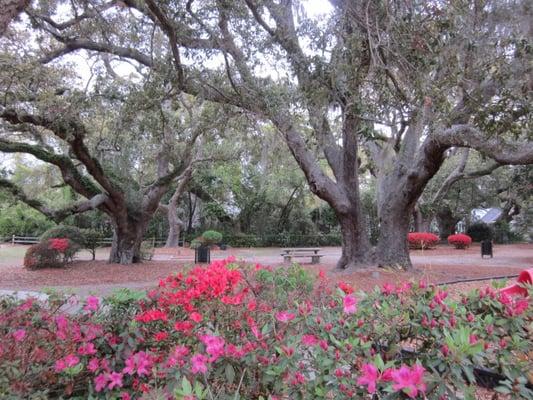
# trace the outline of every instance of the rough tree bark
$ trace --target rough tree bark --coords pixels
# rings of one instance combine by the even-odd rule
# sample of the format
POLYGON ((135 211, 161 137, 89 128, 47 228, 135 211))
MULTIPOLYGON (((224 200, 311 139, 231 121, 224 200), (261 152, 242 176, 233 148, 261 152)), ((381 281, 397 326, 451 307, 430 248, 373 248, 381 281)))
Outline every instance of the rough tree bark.
POLYGON ((445 206, 439 209, 436 214, 436 218, 438 226, 441 239, 445 240, 449 236, 455 233, 455 228, 460 219, 459 217, 453 214, 452 210, 449 207, 445 206))
POLYGON ((182 175, 178 184, 172 196, 167 204, 159 204, 159 209, 166 214, 168 222, 169 229, 166 240, 165 247, 169 248, 178 247, 180 235, 181 231, 185 224, 179 217, 178 213, 179 211, 178 202, 180 198, 184 193, 187 185, 190 181, 192 176, 192 169, 188 167, 182 175))
POLYGON ((113 232, 114 230, 112 245, 109 258, 109 263, 130 264, 138 263, 142 262, 141 251, 141 246, 147 225, 148 223, 134 220, 128 220, 127 224, 119 224, 113 223, 113 232))

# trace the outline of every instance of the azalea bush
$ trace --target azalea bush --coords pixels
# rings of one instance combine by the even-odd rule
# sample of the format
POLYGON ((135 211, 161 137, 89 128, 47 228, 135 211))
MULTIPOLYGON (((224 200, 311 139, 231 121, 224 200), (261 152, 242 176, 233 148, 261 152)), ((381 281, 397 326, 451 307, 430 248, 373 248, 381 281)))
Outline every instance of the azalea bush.
POLYGON ((33 300, 18 301, 8 298, 0 301, 0 398, 14 398, 173 399, 399 399, 414 398, 441 399, 474 398, 474 366, 492 368, 506 378, 497 390, 512 393, 513 398, 529 398, 533 393, 526 387, 533 321, 533 311, 528 299, 512 299, 489 287, 453 299, 444 288, 431 286, 423 282, 384 286, 367 293, 357 293, 346 283, 333 284, 322 272, 315 278, 298 266, 280 270, 259 266, 239 265, 230 259, 170 275, 145 294, 127 291, 103 300, 93 297, 76 306, 75 300, 52 297, 46 304, 33 300))
POLYGON ((44 240, 37 244, 30 246, 26 252, 23 263, 25 267, 32 270, 44 268, 59 268, 64 266, 69 259, 70 254, 71 244, 68 239, 58 238, 53 238, 44 240))
POLYGON ((434 234, 426 232, 412 232, 408 234, 408 243, 410 249, 423 249, 421 250, 435 248, 439 241, 439 237, 434 234))
POLYGON ((471 244, 473 239, 469 236, 464 234, 454 234, 449 236, 448 236, 447 240, 450 245, 454 245, 456 249, 464 249, 468 248, 471 244))
POLYGON ((64 225, 59 225, 45 231, 41 236, 40 241, 45 243, 51 239, 67 239, 69 242, 69 246, 63 254, 65 258, 65 262, 69 262, 73 260, 76 253, 80 251, 85 245, 85 237, 83 232, 78 228, 74 226, 64 225))

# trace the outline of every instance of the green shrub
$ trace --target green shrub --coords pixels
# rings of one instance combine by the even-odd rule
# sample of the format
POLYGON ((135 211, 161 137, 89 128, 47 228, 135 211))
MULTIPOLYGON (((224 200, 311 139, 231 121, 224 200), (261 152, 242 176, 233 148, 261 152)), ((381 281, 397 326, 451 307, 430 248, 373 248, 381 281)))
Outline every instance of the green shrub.
POLYGON ((489 240, 493 239, 493 235, 494 233, 492 229, 488 224, 481 222, 477 222, 469 226, 467 230, 467 235, 471 237, 474 242, 480 242, 484 240, 489 240))
POLYGON ((84 241, 84 236, 82 231, 78 228, 73 226, 63 225, 59 225, 45 231, 41 236, 41 240, 44 240, 54 238, 66 238, 75 243, 83 247, 84 241))
POLYGON ((243 248, 250 247, 258 247, 260 243, 259 242, 257 237, 252 235, 239 234, 232 236, 227 236, 225 242, 229 245, 233 247, 243 248))
POLYGON ((0 237, 9 237, 13 235, 30 236, 38 236, 55 224, 49 220, 41 213, 23 204, 17 204, 9 207, 0 208, 0 237))
POLYGON ((204 241, 202 237, 198 237, 200 238, 193 239, 190 244, 190 248, 192 249, 196 249, 200 247, 204 244, 204 241))
POLYGON ((119 331, 132 320, 136 313, 140 312, 140 301, 146 298, 146 292, 133 290, 128 288, 121 288, 112 292, 110 296, 104 298, 103 302, 106 307, 103 307, 105 311, 103 317, 105 323, 114 333, 119 334, 123 332, 119 331))
POLYGON ((523 237, 519 233, 512 231, 510 225, 507 221, 502 220, 495 223, 493 229, 493 238, 496 243, 506 243, 519 242, 523 240, 523 237))
POLYGON ((268 292, 267 287, 273 292, 272 298, 277 302, 278 306, 281 306, 283 302, 296 301, 296 294, 303 296, 309 295, 314 288, 315 278, 309 271, 298 264, 293 264, 287 268, 283 268, 271 269, 267 268, 257 271, 256 276, 257 281, 262 285, 262 292, 268 292))
POLYGON ((213 230, 207 230, 209 231, 205 231, 202 235, 203 240, 204 238, 204 243, 208 245, 215 244, 217 244, 221 242, 223 237, 221 233, 213 230))
POLYGON ((91 252, 93 261, 95 260, 96 250, 100 245, 100 244, 103 239, 103 235, 99 231, 92 229, 82 229, 81 232, 83 236, 83 248, 91 252))

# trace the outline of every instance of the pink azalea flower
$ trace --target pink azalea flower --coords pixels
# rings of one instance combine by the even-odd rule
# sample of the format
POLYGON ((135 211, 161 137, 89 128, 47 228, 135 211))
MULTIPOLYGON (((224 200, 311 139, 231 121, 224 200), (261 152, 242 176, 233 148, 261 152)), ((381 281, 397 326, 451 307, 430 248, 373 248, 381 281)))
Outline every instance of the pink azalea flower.
POLYGON ((212 362, 216 361, 220 357, 224 355, 224 347, 225 343, 224 339, 218 336, 210 335, 204 335, 199 338, 206 347, 206 351, 211 357, 209 361, 212 362))
POLYGON ((123 374, 117 372, 113 372, 107 375, 108 381, 109 379, 108 389, 112 389, 116 387, 122 387, 123 385, 122 379, 123 375, 123 374))
POLYGON ((126 367, 121 371, 130 375, 137 373, 138 376, 149 375, 149 370, 151 367, 152 363, 151 359, 149 355, 143 351, 134 354, 127 359, 126 359, 125 363, 126 367))
POLYGON ((99 367, 99 362, 97 358, 92 358, 88 363, 87 368, 90 372, 94 372, 93 373, 97 371, 99 367))
POLYGON ((120 399, 123 400, 131 400, 131 397, 129 393, 125 392, 121 392, 120 399))
POLYGON ((257 307, 257 302, 253 299, 249 301, 247 305, 247 309, 250 311, 254 311, 257 307))
POLYGON ((364 364, 361 369, 363 373, 357 380, 357 384, 361 386, 367 386, 367 391, 372 394, 376 392, 376 384, 378 380, 379 376, 379 371, 374 365, 370 364, 364 364))
POLYGON ((286 323, 294 319, 296 314, 285 311, 283 311, 275 314, 275 318, 280 322, 282 322, 286 323))
POLYGON ((409 367, 403 366, 399 369, 393 371, 391 375, 394 382, 393 387, 394 390, 397 391, 403 390, 410 398, 415 398, 418 394, 419 391, 423 392, 426 390, 426 386, 423 380, 423 376, 425 369, 421 366, 417 364, 410 369, 409 367))
POLYGON ((395 286, 389 283, 385 283, 382 287, 382 293, 386 295, 389 295, 395 292, 395 286))
POLYGON ((202 321, 203 317, 200 313, 196 312, 192 312, 189 316, 191 320, 192 320, 197 323, 198 323, 202 321))
POLYGON ((78 352, 78 354, 83 355, 92 355, 96 353, 96 350, 94 344, 91 342, 89 342, 79 347, 78 352))
POLYGON ((354 314, 357 310, 357 299, 352 295, 346 295, 343 300, 343 304, 344 308, 343 309, 346 314, 354 314))
POLYGON ((243 357, 246 353, 243 349, 232 344, 228 344, 226 347, 226 355, 234 358, 239 359, 243 357))
POLYGON ((86 300, 86 304, 83 309, 86 311, 91 312, 97 311, 98 310, 100 301, 99 298, 98 298, 94 296, 88 296, 86 300))
POLYGON ((109 374, 102 373, 98 375, 94 378, 95 389, 97 393, 101 391, 107 386, 108 378, 109 374))
POLYGON ((444 304, 444 300, 448 297, 448 291, 438 290, 436 294, 434 295, 433 302, 434 300, 437 304, 442 305, 444 304))
POLYGON ((304 384, 306 380, 304 375, 302 373, 298 372, 297 371, 294 375, 294 376, 290 382, 293 385, 297 385, 304 384))
POLYGON ((399 286, 396 287, 396 293, 398 294, 402 294, 408 292, 412 287, 412 283, 408 282, 404 282, 399 286))
POLYGON ((67 368, 76 366, 80 361, 80 360, 77 356, 73 354, 69 354, 64 358, 65 364, 67 368))
POLYGON ((168 338, 169 334, 167 332, 161 331, 156 333, 155 332, 154 337, 155 341, 159 342, 162 341, 163 341, 168 338))
POLYGON ((28 298, 24 303, 19 306, 19 309, 22 311, 27 311, 31 308, 33 304, 35 299, 33 298, 28 298))
POLYGON ((317 344, 318 343, 318 339, 314 335, 310 334, 306 334, 304 335, 303 335, 301 340, 303 345, 309 346, 313 346, 317 344))
POLYGON ((20 342, 20 341, 25 340, 24 339, 26 335, 26 331, 23 329, 17 329, 13 334, 13 339, 14 337, 15 341, 20 342))
POLYGON ((65 369, 66 369, 66 365, 63 359, 60 359, 55 362, 55 371, 59 373, 65 369))
POLYGON ((200 373, 201 373, 205 374, 207 371, 207 367, 206 363, 207 361, 207 357, 201 354, 195 354, 195 355, 191 357, 191 372, 195 374, 200 373))

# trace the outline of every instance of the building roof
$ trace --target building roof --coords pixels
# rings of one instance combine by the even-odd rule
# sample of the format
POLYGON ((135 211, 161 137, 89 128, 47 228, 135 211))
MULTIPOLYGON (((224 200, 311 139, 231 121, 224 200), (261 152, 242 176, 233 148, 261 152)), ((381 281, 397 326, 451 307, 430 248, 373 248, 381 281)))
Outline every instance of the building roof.
POLYGON ((486 212, 480 219, 480 221, 488 224, 496 222, 500 217, 503 211, 502 209, 495 207, 487 209, 486 208, 486 212))

